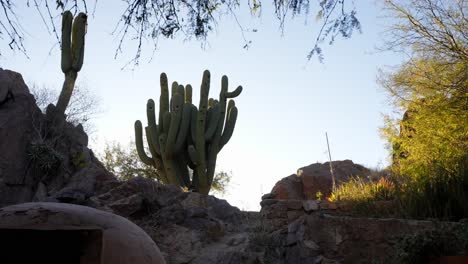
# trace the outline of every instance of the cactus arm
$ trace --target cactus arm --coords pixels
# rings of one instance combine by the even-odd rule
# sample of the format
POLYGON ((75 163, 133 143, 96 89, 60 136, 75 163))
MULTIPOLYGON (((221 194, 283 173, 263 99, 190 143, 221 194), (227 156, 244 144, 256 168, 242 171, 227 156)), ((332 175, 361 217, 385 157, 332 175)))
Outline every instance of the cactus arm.
POLYGON ((151 142, 154 148, 154 149, 160 157, 161 153, 159 145, 159 139, 158 141, 159 135, 158 126, 157 126, 155 118, 155 104, 153 100, 149 99, 147 103, 147 113, 148 125, 149 129, 147 133, 151 134, 151 142))
POLYGON ((83 13, 79 13, 77 17, 74 19, 72 33, 72 38, 71 53, 73 62, 72 63, 72 69, 77 72, 80 71, 83 64, 84 57, 85 39, 86 30, 87 24, 87 15, 83 13))
POLYGON ((151 133, 149 131, 150 128, 147 126, 146 128, 145 126, 145 131, 147 139, 148 147, 152 156, 151 158, 153 161, 153 165, 154 165, 156 169, 158 169, 162 168, 162 163, 159 155, 155 150, 151 133))
POLYGON ((190 131, 192 142, 196 142, 196 132, 197 122, 198 110, 196 106, 192 104, 191 107, 191 116, 190 131))
MULTIPOLYGON (((176 175, 176 169, 173 160, 167 158, 167 156, 163 151, 162 157, 161 155, 164 166, 165 171, 169 184, 174 184, 180 186, 180 182, 176 175)), ((166 134, 162 134, 159 138, 161 149, 162 152, 166 147, 166 143, 167 139, 166 134)))
POLYGON ((171 97, 173 97, 177 92, 179 86, 178 82, 173 82, 171 88, 171 97))
POLYGON ((61 47, 61 68, 63 73, 68 73, 71 69, 72 64, 71 47, 71 33, 72 29, 73 17, 72 13, 69 11, 65 11, 62 16, 62 24, 61 47))
POLYGON ((165 153, 169 159, 172 159, 174 155, 174 149, 177 136, 181 123, 182 116, 183 98, 180 94, 177 93, 172 97, 171 102, 172 108, 170 113, 171 115, 171 119, 169 125, 169 129, 167 134, 166 149, 165 153))
POLYGON ((177 175, 179 182, 182 184, 179 186, 185 187, 189 187, 190 185, 190 181, 189 172, 187 166, 187 162, 186 157, 181 156, 179 159, 173 161, 176 169, 176 177, 177 175))
POLYGON ((197 115, 197 119, 195 141, 195 148, 198 152, 199 160, 198 164, 196 168, 198 179, 197 185, 200 191, 203 190, 209 189, 209 182, 206 176, 206 165, 204 157, 205 157, 205 128, 206 114, 208 106, 208 100, 210 85, 210 72, 207 70, 205 70, 203 75, 202 82, 200 90, 200 100, 199 107, 197 115))
POLYGON ((182 118, 179 130, 174 148, 174 153, 179 153, 182 149, 184 145, 187 141, 187 137, 189 133, 191 120, 191 104, 187 103, 184 103, 182 113, 182 118))
POLYGON ((211 98, 209 98, 208 103, 208 107, 210 108, 214 106, 215 99, 211 98))
POLYGON ((143 163, 147 165, 154 165, 153 160, 153 159, 148 156, 147 155, 144 149, 143 144, 142 126, 141 121, 137 120, 134 125, 135 131, 135 142, 138 155, 143 163))
POLYGON ((198 165, 199 161, 199 158, 198 153, 193 145, 189 145, 191 146, 188 146, 187 150, 188 150, 189 157, 191 161, 194 165, 198 165))
POLYGON ((177 93, 182 96, 182 102, 186 101, 185 100, 185 89, 183 85, 179 85, 176 90, 176 94, 177 93))
POLYGON ((67 107, 71 98, 74 88, 77 77, 77 72, 71 70, 66 73, 65 74, 65 78, 59 98, 57 102, 57 108, 58 112, 64 114, 67 107))
POLYGON ((211 108, 210 109, 211 113, 208 125, 207 124, 207 128, 205 132, 205 139, 207 142, 211 142, 216 131, 218 124, 219 119, 221 115, 220 106, 221 105, 217 104, 211 108))
MULTIPOLYGON (((169 132, 169 129, 171 121, 171 114, 170 112, 166 112, 163 114, 162 131, 161 136, 164 133, 167 137, 167 133, 169 132)), ((162 152, 162 149, 161 150, 162 152)))
POLYGON ((160 85, 161 89, 159 105, 159 119, 158 117, 159 124, 158 129, 159 127, 159 133, 160 135, 163 131, 163 119, 164 113, 168 112, 169 110, 169 99, 168 82, 167 75, 163 72, 160 76, 160 85))
POLYGON ((242 86, 238 86, 234 91, 230 92, 226 92, 225 95, 226 98, 234 98, 238 96, 239 96, 243 89, 242 86))
POLYGON ((187 86, 186 84, 185 91, 185 103, 190 103, 191 105, 192 101, 192 86, 188 84, 187 86))
MULTIPOLYGON (((240 85, 234 92, 230 93, 228 91, 228 80, 227 76, 223 76, 221 80, 221 90, 219 98, 220 116, 218 121, 218 125, 215 133, 212 139, 207 159, 207 164, 206 175, 208 183, 208 188, 201 189, 203 188, 200 185, 200 193, 208 194, 213 180, 216 166, 217 156, 222 146, 221 138, 223 133, 224 124, 226 117, 226 104, 227 98, 231 96, 235 96, 239 95, 242 90, 240 85)), ((229 139, 228 133, 226 133, 225 139, 229 139)), ((234 118, 233 120, 234 121, 231 125, 235 124, 234 118)))
POLYGON ((235 126, 237 118, 238 112, 237 107, 233 106, 232 108, 228 110, 228 116, 224 130, 222 135, 218 152, 219 153, 224 146, 224 145, 228 143, 228 142, 232 136, 235 126))
POLYGON ((61 64, 61 68, 65 75, 65 80, 56 105, 58 113, 63 115, 70 101, 74 88, 78 72, 80 71, 83 63, 84 53, 84 46, 87 21, 87 14, 81 13, 73 20, 73 16, 68 10, 62 14, 62 35, 61 64))

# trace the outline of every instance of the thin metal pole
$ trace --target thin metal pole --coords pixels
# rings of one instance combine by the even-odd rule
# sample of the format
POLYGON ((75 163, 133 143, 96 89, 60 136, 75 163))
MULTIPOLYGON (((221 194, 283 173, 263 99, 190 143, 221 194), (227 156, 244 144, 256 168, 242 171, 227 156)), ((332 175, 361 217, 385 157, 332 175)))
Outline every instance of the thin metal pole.
POLYGON ((334 191, 336 190, 336 186, 334 174, 332 164, 331 154, 330 150, 328 136, 326 131, 326 137, 328 150, 329 158, 330 170, 332 177, 332 190, 334 191))

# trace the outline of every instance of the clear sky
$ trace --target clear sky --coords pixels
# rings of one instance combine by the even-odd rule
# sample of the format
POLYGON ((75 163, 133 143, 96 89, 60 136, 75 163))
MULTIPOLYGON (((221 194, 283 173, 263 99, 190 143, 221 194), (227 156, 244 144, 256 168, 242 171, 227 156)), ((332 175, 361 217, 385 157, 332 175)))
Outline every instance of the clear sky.
MULTIPOLYGON (((355 34, 350 40, 339 40, 332 46, 325 46, 325 64, 320 64, 315 58, 307 63, 306 56, 313 44, 320 25, 314 22, 315 9, 311 10, 307 24, 304 16, 288 20, 282 37, 271 4, 265 0, 261 18, 251 18, 249 12, 239 12, 238 18, 245 28, 256 28, 259 32, 246 34, 252 43, 248 50, 241 48, 244 44, 239 28, 232 17, 224 17, 208 40, 208 44, 203 50, 198 41, 185 41, 181 38, 171 40, 161 39, 152 61, 148 62, 152 51, 149 46, 144 50, 142 63, 134 70, 121 68, 134 54, 135 43, 128 42, 123 54, 114 60, 118 39, 111 34, 124 8, 121 1, 100 0, 97 6, 95 17, 89 17, 84 65, 78 76, 78 83, 84 84, 97 95, 101 97, 103 112, 94 120, 96 131, 92 136, 91 149, 100 153, 106 141, 116 141, 126 144, 133 139, 133 125, 135 120, 139 119, 146 123, 146 100, 152 97, 157 103, 159 96, 159 73, 166 72, 170 81, 194 85, 194 101, 198 102, 199 87, 203 70, 210 69, 212 78, 211 97, 218 97, 222 75, 228 75, 232 91, 238 84, 244 87, 242 94, 236 99, 239 115, 234 135, 218 157, 218 170, 232 171, 233 181, 224 199, 244 210, 258 210, 261 195, 270 191, 276 181, 295 172, 299 167, 328 160, 325 133, 329 134, 332 160, 350 159, 355 162, 371 167, 388 165, 388 153, 378 131, 383 122, 382 114, 390 110, 383 91, 376 82, 377 70, 385 66, 398 64, 402 60, 401 56, 389 53, 376 52, 375 47, 382 43, 382 32, 391 20, 382 18, 381 6, 373 1, 356 1, 358 16, 363 26, 363 34, 355 34)), ((60 51, 53 35, 49 34, 34 8, 18 7, 19 18, 28 35, 25 43, 29 59, 19 53, 7 52, 4 40, 1 47, 4 54, 0 59, 0 67, 20 72, 28 84, 34 83, 59 90, 64 78, 60 68, 60 51)))

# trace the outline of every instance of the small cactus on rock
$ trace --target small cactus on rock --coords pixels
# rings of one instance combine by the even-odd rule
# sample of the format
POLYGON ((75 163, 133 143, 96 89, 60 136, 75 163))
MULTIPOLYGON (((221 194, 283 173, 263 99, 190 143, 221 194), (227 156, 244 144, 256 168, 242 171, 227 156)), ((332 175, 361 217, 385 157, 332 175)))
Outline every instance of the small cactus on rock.
POLYGON ((137 151, 140 158, 145 164, 154 166, 159 174, 159 180, 168 184, 174 184, 204 194, 208 194, 214 177, 217 155, 231 137, 237 120, 237 107, 232 99, 227 104, 227 99, 236 97, 243 91, 241 86, 232 92, 228 92, 228 77, 222 76, 221 91, 218 101, 209 97, 210 81, 210 72, 206 70, 203 75, 200 93, 200 100, 198 109, 192 102, 192 89, 190 85, 184 86, 174 82, 171 88, 171 96, 169 100, 169 88, 166 74, 162 73, 160 79, 161 91, 159 105, 158 123, 156 122, 155 103, 151 98, 147 103, 147 114, 148 124, 145 128, 147 142, 151 156, 145 152, 143 141, 143 129, 141 121, 137 120, 135 124, 135 139, 137 151), (188 169, 193 171, 191 177, 188 169))
POLYGON ((62 16, 62 25, 61 48, 61 67, 62 71, 65 75, 65 80, 57 104, 57 109, 58 113, 64 114, 72 95, 78 73, 83 65, 84 53, 85 38, 87 23, 87 15, 83 13, 79 13, 73 20, 73 14, 69 11, 65 11, 62 16))

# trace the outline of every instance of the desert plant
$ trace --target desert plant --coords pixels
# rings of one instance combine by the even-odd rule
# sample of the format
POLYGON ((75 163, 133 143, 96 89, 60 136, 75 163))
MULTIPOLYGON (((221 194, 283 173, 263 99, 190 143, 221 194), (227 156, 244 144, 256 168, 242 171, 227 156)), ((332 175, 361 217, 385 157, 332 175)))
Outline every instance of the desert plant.
POLYGON ((228 92, 228 80, 227 76, 222 77, 219 101, 209 97, 210 81, 210 72, 206 70, 203 75, 200 93, 200 101, 198 109, 192 102, 192 87, 180 85, 175 81, 172 85, 170 101, 167 75, 162 73, 160 79, 161 90, 159 106, 159 124, 156 123, 155 104, 153 100, 149 99, 147 105, 147 111, 148 125, 145 130, 151 157, 146 154, 143 144, 143 130, 141 121, 137 120, 135 124, 135 141, 138 154, 140 158, 145 164, 154 166, 158 170, 159 180, 165 183, 175 184, 205 194, 209 193, 214 177, 217 155, 232 136, 237 118, 237 108, 233 99, 227 105, 227 99, 237 97, 242 91, 241 85, 232 92, 228 92), (190 177, 189 167, 194 172, 190 177))
POLYGON ((32 142, 28 147, 28 156, 29 158, 36 168, 40 169, 45 175, 50 175, 56 172, 64 158, 61 154, 48 144, 43 142, 32 142))
POLYGON ((389 179, 382 177, 377 182, 371 181, 366 180, 361 177, 353 177, 348 181, 343 183, 334 191, 330 197, 334 201, 352 201, 356 202, 365 201, 374 201, 391 200, 395 198, 395 184, 389 179))
POLYGON ((72 95, 78 73, 81 69, 83 64, 85 39, 87 20, 87 15, 81 12, 74 20, 71 11, 65 11, 62 16, 62 25, 61 48, 61 67, 62 71, 65 75, 65 80, 59 97, 56 105, 58 113, 64 114, 72 95))

